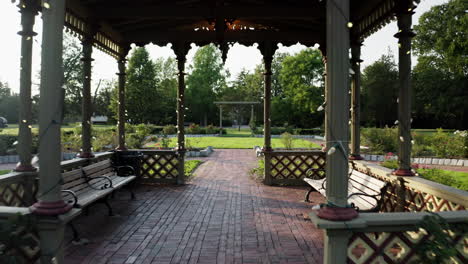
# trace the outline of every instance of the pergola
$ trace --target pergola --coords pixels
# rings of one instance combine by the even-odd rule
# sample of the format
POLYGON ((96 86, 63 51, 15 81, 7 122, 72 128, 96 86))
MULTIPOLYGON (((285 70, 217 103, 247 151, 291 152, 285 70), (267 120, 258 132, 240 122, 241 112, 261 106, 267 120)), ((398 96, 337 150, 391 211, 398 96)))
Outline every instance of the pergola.
MULTIPOLYGON (((254 118, 254 106, 260 104, 260 102, 256 102, 240 101, 217 101, 219 102, 214 102, 214 104, 219 106, 219 111, 220 109, 219 115, 220 121, 219 126, 222 130, 223 125, 222 122, 222 114, 223 116, 222 106, 225 105, 243 106, 244 105, 251 106, 251 120, 255 119, 254 118)), ((240 130, 240 126, 239 124, 239 128, 240 130)), ((220 133, 222 132, 220 129, 220 133)))
MULTIPOLYGON (((125 105, 132 102, 125 102, 125 67, 126 57, 133 43, 140 46, 151 43, 161 45, 171 43, 178 62, 177 124, 178 128, 178 152, 184 155, 184 83, 186 55, 192 42, 201 45, 212 43, 218 44, 225 58, 229 43, 236 42, 247 45, 257 44, 263 56, 265 81, 264 92, 264 152, 272 152, 270 134, 271 64, 278 43, 285 45, 300 43, 307 46, 320 45, 326 67, 326 140, 328 149, 335 147, 338 154, 328 156, 326 164, 327 186, 327 199, 332 206, 323 207, 319 212, 320 218, 332 220, 348 220, 357 216, 356 210, 347 207, 348 185, 348 159, 359 159, 359 128, 360 48, 363 40, 396 17, 399 30, 395 35, 399 44, 399 152, 399 168, 395 174, 405 176, 413 175, 410 169, 411 137, 410 130, 411 89, 411 39, 414 35, 411 28, 413 10, 418 0, 306 0, 268 1, 246 0, 242 1, 224 0, 207 1, 201 0, 152 1, 140 0, 127 1, 95 0, 20 0, 18 5, 21 16, 22 29, 19 33, 22 39, 20 97, 21 95, 19 146, 21 161, 16 170, 25 172, 37 170, 31 164, 31 63, 33 26, 37 12, 42 12, 43 24, 39 127, 41 141, 39 148, 40 153, 39 192, 43 196, 31 208, 37 216, 46 220, 58 217, 72 209, 61 199, 60 142, 60 126, 62 103, 62 38, 64 28, 79 36, 83 46, 83 91, 82 150, 79 157, 88 158, 93 156, 91 145, 91 99, 90 84, 92 76, 91 62, 93 48, 97 48, 117 59, 119 81, 118 150, 125 150, 125 105), (348 149, 349 120, 351 115, 351 150, 348 149), (349 79, 350 68, 355 72, 349 79)), ((59 263, 64 263, 59 249, 63 238, 63 226, 50 224, 46 221, 40 227, 42 263, 51 263, 53 258, 59 263)), ((347 247, 346 236, 332 231, 326 231, 324 258, 326 263, 344 263, 346 258, 342 250, 347 247)))

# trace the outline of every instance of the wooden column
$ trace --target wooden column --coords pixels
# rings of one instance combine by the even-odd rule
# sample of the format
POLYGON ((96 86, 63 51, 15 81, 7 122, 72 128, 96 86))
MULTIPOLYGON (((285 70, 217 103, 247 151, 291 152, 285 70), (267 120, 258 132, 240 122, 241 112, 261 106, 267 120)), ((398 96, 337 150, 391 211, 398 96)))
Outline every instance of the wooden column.
POLYGON ((413 1, 405 0, 399 2, 397 14, 399 32, 394 36, 399 39, 399 93, 398 116, 398 127, 399 137, 398 160, 399 168, 395 171, 395 175, 402 176, 414 176, 414 174, 411 170, 411 140, 412 142, 411 133, 411 40, 415 35, 412 30, 412 16, 414 7, 413 5, 413 1))
POLYGON ((83 56, 81 60, 83 69, 82 108, 82 147, 80 151, 79 158, 91 158, 95 156, 92 152, 92 145, 91 141, 92 135, 91 121, 92 109, 91 88, 92 62, 92 54, 94 38, 94 31, 89 27, 83 39, 82 44, 82 52, 83 56))
POLYGON ((65 14, 65 1, 50 1, 44 0, 42 11, 43 26, 41 66, 40 100, 39 119, 39 151, 40 155, 39 162, 40 167, 39 176, 38 202, 31 207, 31 211, 38 216, 38 225, 41 249, 41 263, 63 263, 62 256, 62 251, 64 236, 64 225, 55 217, 71 210, 71 205, 63 201, 61 193, 61 143, 60 134, 63 100, 61 88, 63 79, 62 56, 63 29, 65 14))
POLYGON ((178 173, 177 184, 184 184, 185 180, 184 165, 185 161, 184 159, 186 150, 185 147, 185 140, 184 119, 185 101, 184 97, 185 89, 185 75, 184 71, 185 67, 186 57, 189 47, 186 43, 176 43, 173 47, 177 58, 178 68, 178 79, 177 102, 177 149, 179 158, 178 167, 178 173))
MULTIPOLYGON (((323 77, 324 75, 324 100, 325 108, 327 103, 328 97, 328 91, 327 72, 327 59, 326 55, 323 55, 324 54, 322 51, 323 58, 324 70, 323 77)), ((328 125, 327 111, 325 109, 324 116, 324 136, 325 142, 327 141, 328 125)))
POLYGON ((223 129, 222 122, 222 116, 223 112, 222 109, 222 105, 219 105, 219 117, 220 115, 219 124, 220 130, 219 134, 222 135, 222 127, 223 129))
POLYGON ((17 148, 20 160, 15 169, 15 170, 21 172, 34 171, 37 169, 31 165, 32 154, 32 135, 31 131, 32 121, 32 110, 31 87, 31 70, 32 60, 33 38, 38 34, 33 31, 33 27, 35 20, 35 16, 37 15, 39 8, 37 1, 23 1, 25 2, 18 5, 21 15, 21 20, 22 30, 17 34, 21 35, 21 49, 20 72, 20 97, 19 120, 19 125, 18 144, 17 148))
POLYGON ((265 161, 264 182, 265 184, 270 185, 272 184, 271 171, 271 155, 272 150, 271 143, 271 97, 272 71, 271 67, 274 54, 277 47, 274 43, 267 41, 258 46, 263 56, 264 66, 264 132, 264 144, 263 149, 265 161))
POLYGON ((361 78, 360 63, 363 61, 360 59, 362 42, 358 40, 354 40, 351 44, 351 52, 352 56, 351 61, 351 66, 354 73, 352 76, 351 89, 351 96, 352 94, 351 103, 352 107, 351 108, 351 154, 349 158, 352 160, 361 160, 363 159, 360 154, 360 98, 361 78))
MULTIPOLYGON (((348 54, 349 46, 349 30, 347 26, 349 14, 349 1, 345 0, 327 0, 327 44, 326 48, 327 52, 327 101, 326 105, 327 131, 327 147, 328 155, 326 165, 327 184, 326 185, 326 193, 328 205, 319 210, 318 216, 325 219, 332 220, 348 220, 357 216, 357 212, 351 208, 347 208, 348 184, 348 161, 349 115, 349 58, 348 54)), ((328 263, 343 263, 343 261, 327 262, 328 263)))
POLYGON ((129 48, 125 48, 123 53, 119 56, 118 63, 118 94, 118 119, 117 123, 118 131, 118 145, 116 149, 122 151, 126 150, 125 139, 125 125, 126 121, 125 108, 125 96, 126 74, 126 56, 128 52, 129 48))

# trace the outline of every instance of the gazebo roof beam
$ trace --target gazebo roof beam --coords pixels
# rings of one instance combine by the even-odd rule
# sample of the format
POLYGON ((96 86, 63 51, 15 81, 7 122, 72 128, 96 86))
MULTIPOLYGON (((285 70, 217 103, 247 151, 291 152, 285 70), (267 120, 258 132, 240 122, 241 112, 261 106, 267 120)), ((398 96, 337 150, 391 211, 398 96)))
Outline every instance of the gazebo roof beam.
MULTIPOLYGON (((258 42, 268 40, 278 42, 300 42, 304 44, 308 44, 323 43, 323 38, 318 36, 324 36, 324 34, 319 31, 307 30, 309 31, 278 31, 241 30, 237 31, 228 31, 224 32, 224 40, 230 42, 246 41, 247 42, 258 42)), ((154 42, 170 42, 179 41, 194 42, 201 41, 216 42, 217 40, 216 31, 172 31, 150 30, 138 31, 130 32, 124 35, 125 39, 131 42, 141 42, 145 43, 154 42)))
POLYGON ((187 19, 192 18, 196 19, 221 17, 226 18, 251 18, 290 19, 314 19, 318 17, 325 17, 322 11, 318 7, 302 8, 298 8, 285 6, 279 7, 262 7, 260 12, 254 5, 252 8, 223 6, 224 7, 183 7, 171 5, 171 6, 134 6, 112 6, 100 7, 93 9, 93 13, 101 19, 126 18, 141 18, 164 19, 187 19))

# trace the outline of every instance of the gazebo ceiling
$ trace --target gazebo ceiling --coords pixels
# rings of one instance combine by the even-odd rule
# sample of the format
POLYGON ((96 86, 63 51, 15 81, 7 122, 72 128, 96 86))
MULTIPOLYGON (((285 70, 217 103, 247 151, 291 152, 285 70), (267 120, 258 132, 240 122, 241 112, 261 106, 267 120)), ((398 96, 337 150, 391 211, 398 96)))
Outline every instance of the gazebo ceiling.
MULTIPOLYGON (((73 31, 81 35, 85 34, 91 24, 97 31, 95 37, 96 45, 112 55, 116 56, 131 43, 142 45, 150 43, 161 45, 178 42, 193 43, 202 45, 212 42, 218 43, 237 42, 248 44, 269 40, 289 45, 299 42, 308 46, 319 44, 325 47, 326 17, 326 0, 276 0, 272 1, 252 0, 179 0, 172 1, 154 0, 67 0, 67 7, 66 26, 73 31)), ((355 39, 363 39, 390 21, 394 16, 398 0, 350 0, 351 11, 350 20, 353 24, 351 33, 355 39)))

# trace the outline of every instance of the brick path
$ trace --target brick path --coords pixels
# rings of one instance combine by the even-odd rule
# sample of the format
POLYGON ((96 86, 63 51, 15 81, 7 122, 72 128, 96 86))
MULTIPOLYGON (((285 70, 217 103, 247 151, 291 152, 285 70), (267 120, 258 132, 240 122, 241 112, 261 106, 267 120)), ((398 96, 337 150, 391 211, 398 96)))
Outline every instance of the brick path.
MULTIPOLYGON (((195 180, 184 186, 143 186, 138 188, 137 200, 131 201, 125 191, 120 192, 111 202, 118 216, 108 217, 104 206, 99 204, 91 208, 89 216, 82 216, 76 221, 79 232, 92 242, 87 245, 78 245, 68 244, 66 248, 66 263, 237 263, 322 263, 323 233, 319 230, 305 217, 310 210, 311 204, 302 202, 306 189, 301 187, 270 187, 255 182, 248 175, 248 170, 256 165, 256 159, 252 150, 216 150, 197 170, 195 180)), ((323 201, 319 194, 313 193, 312 199, 317 202, 323 201)), ((67 241, 72 237, 67 233, 67 241)))

